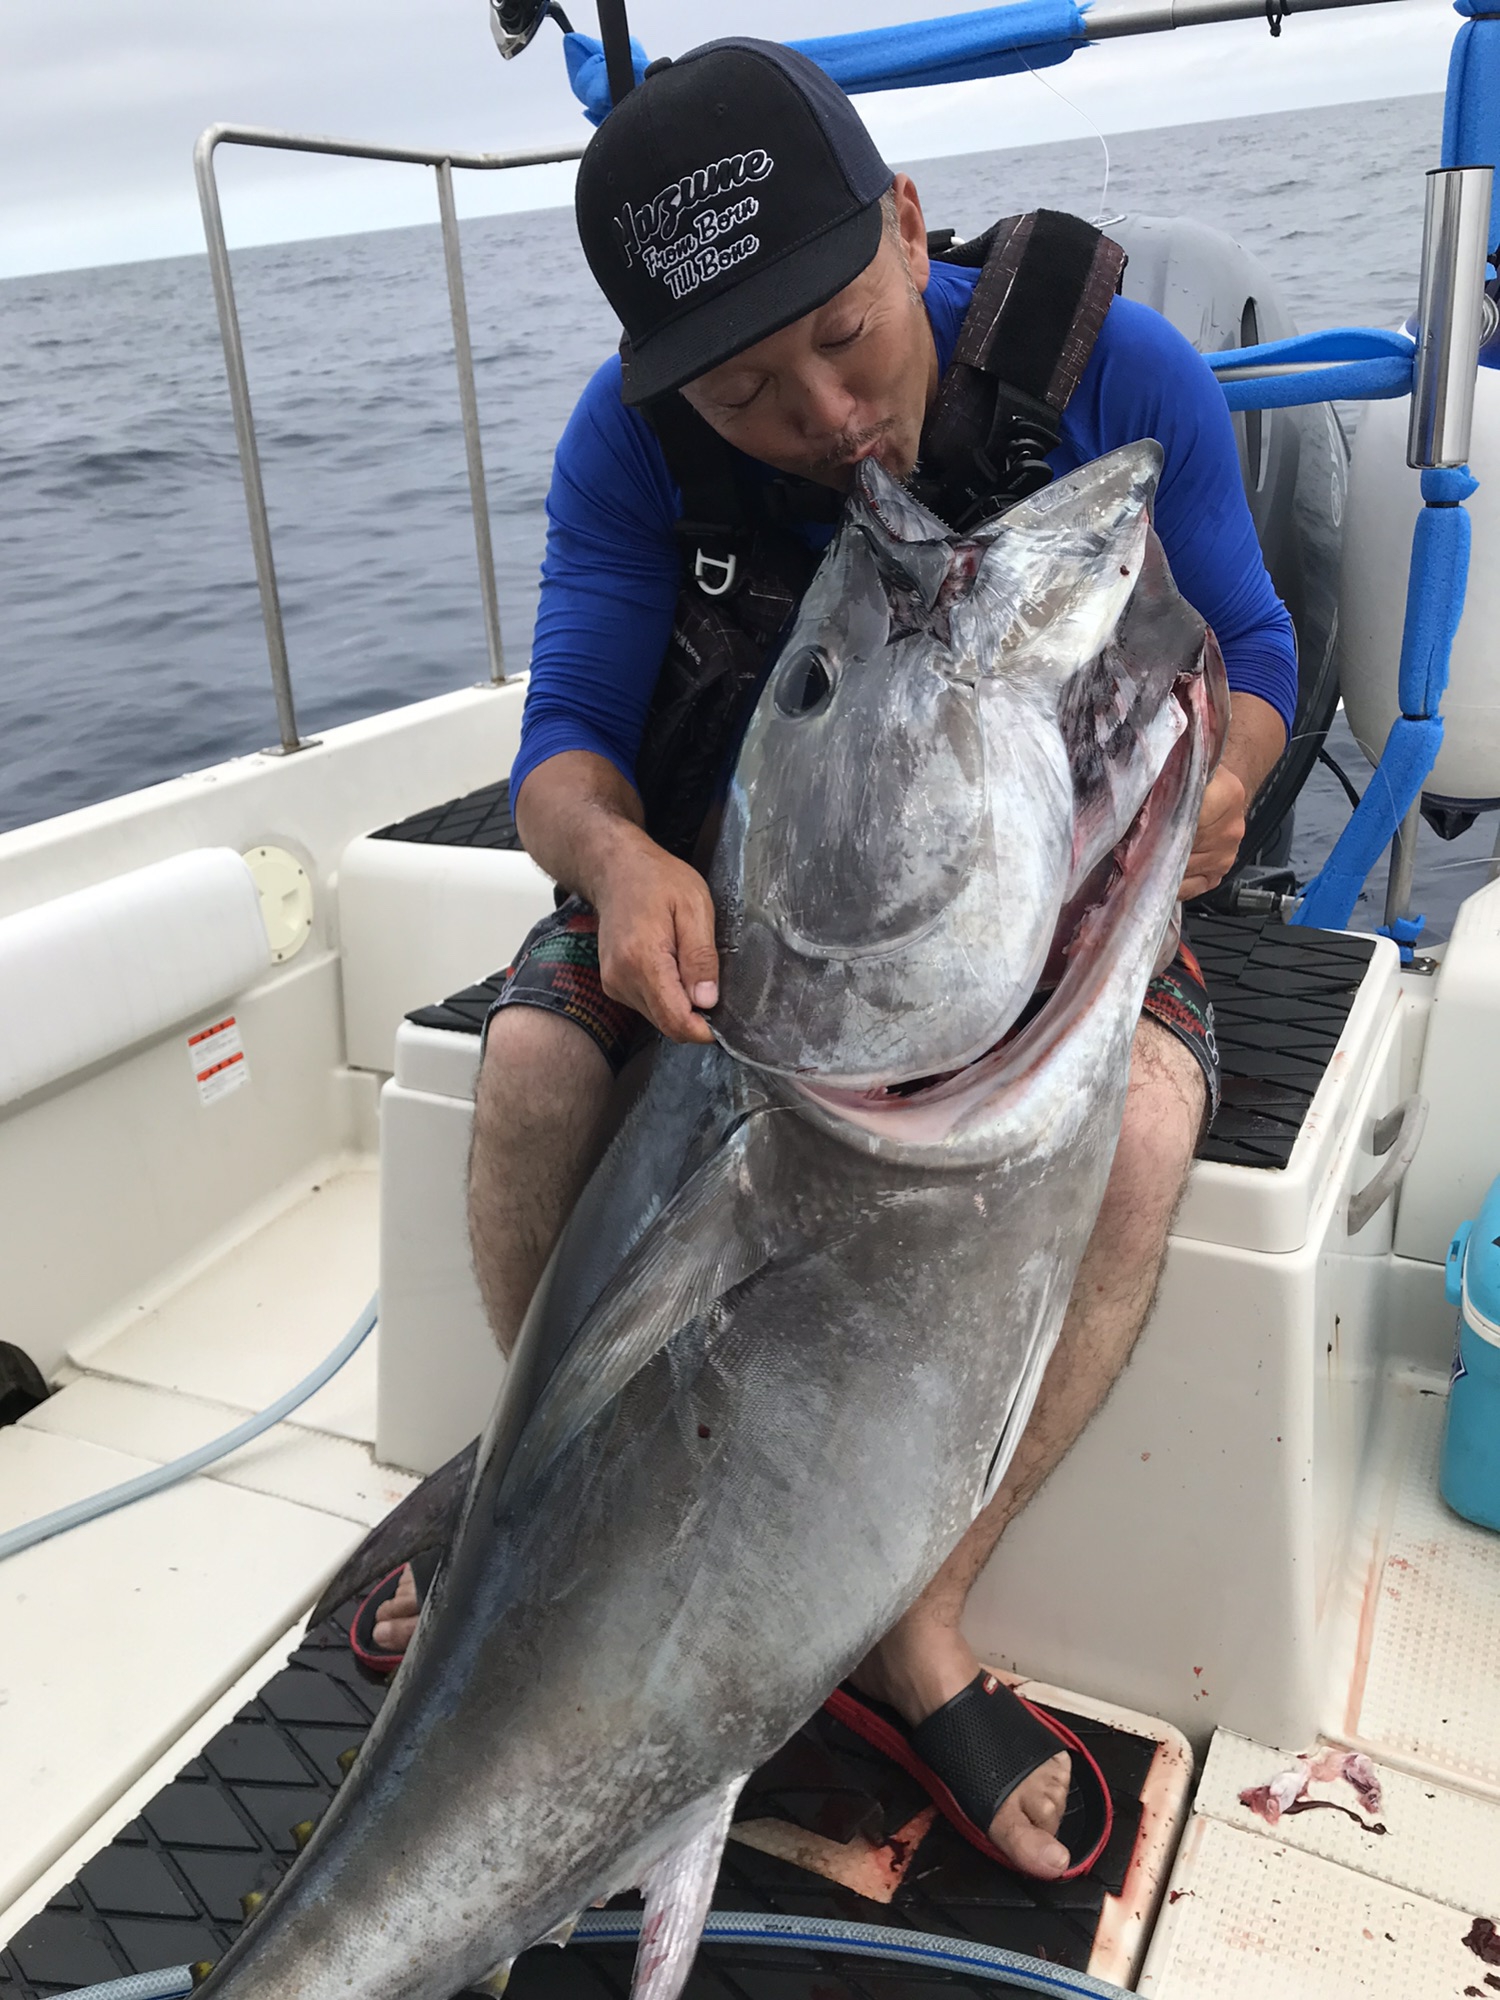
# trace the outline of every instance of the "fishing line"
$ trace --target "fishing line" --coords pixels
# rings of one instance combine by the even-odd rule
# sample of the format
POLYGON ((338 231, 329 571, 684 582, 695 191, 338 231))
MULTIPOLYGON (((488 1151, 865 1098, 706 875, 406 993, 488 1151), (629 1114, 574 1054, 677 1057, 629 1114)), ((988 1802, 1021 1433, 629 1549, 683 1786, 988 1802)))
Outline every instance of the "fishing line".
POLYGON ((1034 80, 1049 91, 1080 118, 1089 128, 1100 143, 1104 156, 1104 171, 1095 226, 1102 229, 1108 223, 1122 219, 1120 215, 1110 216, 1107 210, 1107 200, 1111 169, 1111 155, 1105 135, 1089 114, 1030 65, 1022 54, 1020 59, 1034 80))

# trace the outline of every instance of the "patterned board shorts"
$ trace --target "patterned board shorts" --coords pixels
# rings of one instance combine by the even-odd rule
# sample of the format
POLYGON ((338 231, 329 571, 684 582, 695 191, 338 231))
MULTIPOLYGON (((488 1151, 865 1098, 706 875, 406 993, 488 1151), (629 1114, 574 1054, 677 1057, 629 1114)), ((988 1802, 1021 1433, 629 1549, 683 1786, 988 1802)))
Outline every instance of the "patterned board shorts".
MULTIPOLYGON (((648 1029, 640 1014, 605 994, 600 981, 597 916, 590 905, 574 895, 534 926, 503 976, 505 984, 490 1014, 510 1005, 531 1005, 573 1021, 589 1035, 617 1075, 648 1029)), ((1206 1125, 1217 1111, 1220 1098, 1219 1060, 1212 1009, 1199 962, 1184 940, 1172 961, 1148 985, 1143 1009, 1191 1052, 1203 1072, 1208 1096, 1206 1125)))

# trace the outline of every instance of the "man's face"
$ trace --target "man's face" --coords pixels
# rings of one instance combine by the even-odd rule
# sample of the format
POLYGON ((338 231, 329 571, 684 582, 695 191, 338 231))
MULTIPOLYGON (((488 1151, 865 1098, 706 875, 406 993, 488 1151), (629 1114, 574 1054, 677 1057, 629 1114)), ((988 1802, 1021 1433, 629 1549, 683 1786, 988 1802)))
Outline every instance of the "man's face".
POLYGON ((886 230, 872 264, 828 303, 684 386, 683 396, 725 440, 759 462, 846 491, 856 462, 873 455, 892 476, 904 479, 915 466, 923 421, 938 384, 937 355, 921 295, 928 280, 925 222, 910 178, 898 174, 893 185, 900 234, 886 230))

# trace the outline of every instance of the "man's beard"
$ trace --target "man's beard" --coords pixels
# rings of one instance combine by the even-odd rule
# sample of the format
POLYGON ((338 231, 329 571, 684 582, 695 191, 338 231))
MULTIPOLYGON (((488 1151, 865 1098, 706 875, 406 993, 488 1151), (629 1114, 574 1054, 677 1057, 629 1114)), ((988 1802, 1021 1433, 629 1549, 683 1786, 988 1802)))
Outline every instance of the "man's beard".
MULTIPOLYGON (((846 488, 852 483, 854 465, 862 455, 883 456, 880 452, 868 455, 866 448, 874 441, 891 437, 897 429, 897 418, 888 418, 875 425, 860 431, 841 435, 826 452, 808 465, 807 476, 827 482, 835 478, 838 484, 846 488)), ((903 478, 909 468, 886 466, 893 476, 903 478)))

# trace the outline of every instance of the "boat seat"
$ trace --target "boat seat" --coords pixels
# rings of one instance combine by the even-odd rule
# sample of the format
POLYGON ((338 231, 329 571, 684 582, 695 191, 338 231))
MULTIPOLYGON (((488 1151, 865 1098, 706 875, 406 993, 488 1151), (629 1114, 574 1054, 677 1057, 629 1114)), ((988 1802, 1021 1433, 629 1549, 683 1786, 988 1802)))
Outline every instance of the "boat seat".
POLYGON ((404 1015, 437 992, 460 986, 505 958, 539 917, 553 906, 553 884, 522 850, 509 809, 509 786, 504 781, 430 808, 350 842, 337 871, 346 1055, 351 1067, 390 1073, 395 1065, 395 1037, 404 1015))
MULTIPOLYGON (((970 1599, 968 1629, 983 1656, 1009 1660, 1052 1681, 1122 1697, 1202 1741, 1216 1724, 1292 1748, 1316 1727, 1327 1610, 1370 1426, 1384 1323, 1375 1285, 1390 1248, 1394 1201, 1351 1230, 1349 1196, 1376 1176, 1375 1131, 1411 1090, 1397 949, 1388 941, 1192 911, 1188 928, 1216 1008, 1225 1108, 1199 1149, 1173 1227, 1156 1303, 1126 1371, 1096 1419, 1000 1545, 970 1599), (1143 1555, 1154 1581, 1151 1616, 1142 1619, 1138 1565, 1143 1555)), ((482 1024, 501 982, 491 974, 407 1015, 394 1037, 394 1072, 382 1095, 381 1339, 377 1419, 377 1456, 411 1471, 431 1471, 471 1438, 502 1377, 470 1262, 466 1223, 467 1162, 482 1024)))
POLYGON ((0 1105, 7 1105, 173 1029, 245 990, 271 967, 271 952, 255 879, 244 858, 228 847, 194 849, 0 918, 0 1105))

